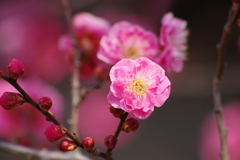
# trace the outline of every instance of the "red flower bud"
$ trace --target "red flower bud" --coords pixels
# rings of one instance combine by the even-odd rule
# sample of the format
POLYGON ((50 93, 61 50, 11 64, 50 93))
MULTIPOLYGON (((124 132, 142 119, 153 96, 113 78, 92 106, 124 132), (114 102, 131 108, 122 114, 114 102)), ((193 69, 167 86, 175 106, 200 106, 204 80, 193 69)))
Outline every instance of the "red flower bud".
POLYGON ((0 78, 3 74, 2 70, 1 69, 0 72, 0 78))
POLYGON ((48 97, 43 97, 39 99, 38 103, 41 109, 41 110, 46 112, 47 111, 51 108, 52 104, 52 100, 48 97))
POLYGON ((24 73, 24 69, 25 69, 23 62, 15 59, 13 59, 9 64, 8 66, 9 76, 11 79, 16 80, 24 73))
POLYGON ((77 146, 70 138, 64 137, 66 138, 62 138, 58 141, 57 146, 58 149, 63 152, 72 151, 76 149, 77 147, 77 146))
POLYGON ((116 145, 118 140, 115 136, 110 135, 108 136, 104 139, 104 143, 107 148, 115 148, 116 145))
POLYGON ((121 109, 114 108, 113 106, 109 106, 110 113, 111 112, 114 116, 115 117, 120 118, 124 115, 125 111, 121 109))
POLYGON ((128 132, 137 130, 139 126, 139 124, 138 120, 137 120, 133 118, 130 118, 128 119, 123 123, 122 127, 122 131, 127 132, 128 134, 128 132))
POLYGON ((25 101, 22 95, 18 93, 6 92, 4 92, 2 96, 0 98, 0 104, 4 109, 9 110, 23 104, 25 101))
POLYGON ((85 137, 82 142, 82 144, 85 150, 92 150, 94 146, 95 142, 93 138, 89 137, 85 137))
POLYGON ((46 130, 44 134, 45 134, 46 138, 51 142, 57 141, 58 140, 66 134, 66 129, 61 126, 55 125, 50 125, 46 130))

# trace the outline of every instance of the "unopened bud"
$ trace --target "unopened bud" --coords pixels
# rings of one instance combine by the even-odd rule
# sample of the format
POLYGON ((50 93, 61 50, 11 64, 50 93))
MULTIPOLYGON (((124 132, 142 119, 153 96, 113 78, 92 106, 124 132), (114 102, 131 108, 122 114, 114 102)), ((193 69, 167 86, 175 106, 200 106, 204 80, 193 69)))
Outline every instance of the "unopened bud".
POLYGON ((47 139, 51 142, 57 141, 58 140, 66 134, 66 129, 64 127, 56 125, 50 125, 45 131, 45 133, 44 133, 47 139))
POLYGON ((1 69, 0 72, 0 78, 3 74, 2 70, 1 69))
POLYGON ((25 69, 23 62, 15 59, 13 59, 9 64, 8 66, 9 76, 11 79, 16 80, 24 73, 24 69, 25 69))
POLYGON ((133 118, 130 118, 128 119, 123 123, 122 127, 122 131, 127 132, 128 134, 128 132, 137 130, 139 126, 139 124, 138 120, 137 120, 133 118))
POLYGON ((58 141, 57 146, 58 149, 63 152, 72 151, 76 149, 77 147, 77 145, 69 138, 65 137, 63 138, 62 138, 58 141))
POLYGON ((52 104, 52 100, 48 97, 43 97, 39 99, 38 103, 41 109, 41 110, 46 112, 47 111, 51 108, 52 104))
POLYGON ((110 68, 106 66, 101 65, 97 65, 94 69, 94 75, 96 79, 103 80, 109 80, 110 78, 109 79, 109 74, 110 68))
POLYGON ((85 150, 92 150, 94 146, 95 142, 93 138, 89 137, 85 137, 82 142, 82 144, 85 150))
POLYGON ((0 98, 0 104, 5 110, 9 110, 23 104, 25 101, 22 95, 18 93, 6 92, 4 92, 2 96, 0 98))
POLYGON ((113 106, 109 106, 109 109, 111 113, 112 113, 114 117, 120 118, 124 115, 125 111, 121 109, 115 108, 113 106))
POLYGON ((108 136, 104 139, 104 143, 107 148, 115 148, 116 145, 118 140, 115 136, 110 135, 108 136))

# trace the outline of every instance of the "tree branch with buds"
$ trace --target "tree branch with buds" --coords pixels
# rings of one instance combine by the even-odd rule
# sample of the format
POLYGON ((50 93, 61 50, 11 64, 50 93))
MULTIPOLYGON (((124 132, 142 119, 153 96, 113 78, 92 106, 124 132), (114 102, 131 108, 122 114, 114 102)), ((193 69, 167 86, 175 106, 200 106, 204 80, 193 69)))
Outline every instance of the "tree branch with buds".
POLYGON ((239 15, 239 2, 233 2, 232 8, 231 8, 229 12, 229 16, 227 22, 224 27, 223 31, 222 36, 218 45, 217 44, 217 49, 218 55, 216 73, 214 78, 213 87, 213 91, 214 109, 216 117, 218 129, 219 130, 221 146, 221 150, 220 155, 222 160, 229 160, 229 156, 227 144, 227 130, 224 123, 223 115, 222 111, 221 90, 223 74, 225 66, 225 63, 226 47, 229 36, 239 15))

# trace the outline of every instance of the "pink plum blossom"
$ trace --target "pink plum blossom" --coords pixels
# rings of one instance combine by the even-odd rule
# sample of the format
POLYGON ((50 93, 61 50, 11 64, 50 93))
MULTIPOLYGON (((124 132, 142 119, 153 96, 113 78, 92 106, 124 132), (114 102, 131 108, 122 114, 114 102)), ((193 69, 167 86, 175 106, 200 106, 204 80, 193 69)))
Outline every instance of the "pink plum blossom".
MULTIPOLYGON (((96 56, 96 55, 101 37, 107 33, 110 27, 110 25, 108 21, 104 19, 85 12, 75 14, 72 20, 73 26, 74 31, 77 37, 78 43, 78 45, 82 52, 81 61, 81 67, 80 71, 81 75, 86 77, 92 74, 99 61, 96 56)), ((68 62, 69 61, 72 68, 73 60, 73 50, 71 36, 69 35, 64 35, 60 37, 58 44, 58 48, 62 51, 66 52, 66 56, 68 62)))
POLYGON ((145 57, 142 57, 135 60, 127 59, 123 59, 114 65, 110 71, 110 79, 112 83, 110 87, 110 91, 107 97, 108 100, 111 105, 116 108, 119 108, 129 113, 133 118, 138 119, 145 119, 150 116, 150 115, 154 110, 154 106, 159 107, 163 105, 168 98, 170 94, 170 90, 171 86, 169 79, 165 75, 165 71, 157 64, 145 57))
POLYGON ((162 21, 162 26, 160 30, 160 45, 162 49, 162 51, 160 57, 159 64, 168 72, 172 70, 176 72, 180 72, 182 70, 183 66, 183 61, 186 60, 186 52, 187 46, 186 44, 187 40, 188 30, 186 30, 187 22, 178 18, 175 18, 173 14, 171 13, 167 13, 163 16, 162 21))
MULTIPOLYGON (((219 155, 220 151, 220 144, 219 133, 217 127, 216 118, 214 114, 215 113, 210 113, 205 119, 202 125, 200 135, 200 145, 199 150, 200 156, 200 160, 219 160, 221 159, 219 155)), ((240 124, 239 126, 240 118, 240 101, 235 101, 224 105, 223 113, 224 119, 224 120, 227 130, 228 130, 227 135, 227 141, 230 159, 233 160, 239 160, 240 158, 240 154, 239 150, 240 146, 240 124)))
MULTIPOLYGON (((36 109, 28 103, 21 104, 22 105, 7 111, 0 107, 0 127, 1 125, 0 139, 6 141, 26 146, 36 148, 40 148, 45 147, 49 148, 51 144, 48 141, 44 135, 46 128, 52 123, 47 121, 45 117, 36 109)), ((33 78, 26 80, 18 80, 19 83, 22 87, 36 102, 43 96, 48 96, 52 98, 53 104, 52 108, 50 110, 58 120, 61 120, 63 111, 63 104, 64 104, 62 95, 56 89, 51 86, 47 85, 39 80, 33 78)), ((0 96, 5 92, 14 92, 18 93, 18 91, 5 81, 0 80, 0 96)))
POLYGON ((147 57, 153 60, 154 60, 159 53, 159 47, 158 43, 157 38, 152 32, 144 30, 144 29, 137 25, 134 25, 128 22, 124 21, 116 23, 113 27, 112 27, 107 35, 103 36, 100 42, 100 46, 97 55, 98 58, 106 63, 113 65, 119 61, 124 58, 135 59, 141 57, 147 57))

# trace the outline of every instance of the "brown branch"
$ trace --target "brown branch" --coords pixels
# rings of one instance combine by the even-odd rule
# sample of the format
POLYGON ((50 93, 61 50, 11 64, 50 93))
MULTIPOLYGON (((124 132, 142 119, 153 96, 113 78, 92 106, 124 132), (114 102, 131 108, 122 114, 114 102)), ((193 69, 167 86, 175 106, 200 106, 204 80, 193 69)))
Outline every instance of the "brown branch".
POLYGON ((61 0, 63 9, 64 11, 68 26, 68 29, 70 34, 72 38, 73 55, 74 63, 74 68, 72 73, 71 84, 71 90, 72 100, 70 117, 69 117, 68 121, 67 121, 70 126, 70 130, 76 132, 77 130, 77 111, 80 99, 80 85, 81 87, 80 80, 80 65, 81 67, 80 60, 81 52, 78 46, 78 41, 76 36, 73 30, 72 22, 71 9, 70 9, 68 0, 61 0))
POLYGON ((225 64, 226 45, 230 34, 239 15, 239 2, 237 3, 233 3, 233 5, 229 12, 229 15, 227 23, 225 24, 220 42, 217 46, 218 57, 217 62, 217 66, 216 73, 214 78, 213 87, 213 93, 214 107, 215 113, 218 129, 220 135, 221 149, 220 155, 222 160, 229 160, 229 157, 227 143, 227 130, 224 123, 223 115, 222 110, 221 91, 222 81, 225 64))
MULTIPOLYGON (((53 115, 48 112, 45 112, 41 110, 37 102, 34 101, 21 87, 17 82, 18 81, 13 80, 10 78, 4 75, 0 76, 0 77, 6 81, 18 90, 22 95, 26 101, 26 102, 30 104, 42 113, 48 120, 53 122, 56 125, 62 126, 63 128, 67 130, 66 135, 70 138, 75 142, 77 146, 83 148, 83 147, 80 140, 77 138, 76 134, 75 134, 70 131, 59 122, 53 115)), ((107 155, 99 150, 98 149, 94 149, 90 151, 86 151, 93 155, 97 157, 101 157, 105 159, 107 158, 107 155)))
MULTIPOLYGON (((118 138, 119 135, 121 131, 122 127, 122 126, 128 115, 127 111, 120 119, 119 125, 118 126, 115 132, 114 133, 114 137, 118 138)), ((108 148, 106 152, 107 158, 107 160, 112 160, 112 155, 111 157, 112 153, 112 150, 114 149, 110 148, 109 149, 108 148)))
POLYGON ((105 81, 103 79, 99 80, 95 83, 85 88, 80 89, 80 93, 79 106, 84 99, 85 99, 86 95, 93 91, 93 90, 97 89, 101 87, 101 84, 105 81))
POLYGON ((16 158, 20 160, 71 160, 89 160, 89 158, 85 156, 84 156, 78 152, 73 151, 71 152, 64 153, 56 151, 51 151, 44 149, 39 150, 21 146, 19 145, 13 144, 6 142, 0 142, 0 154, 9 157, 16 158))

